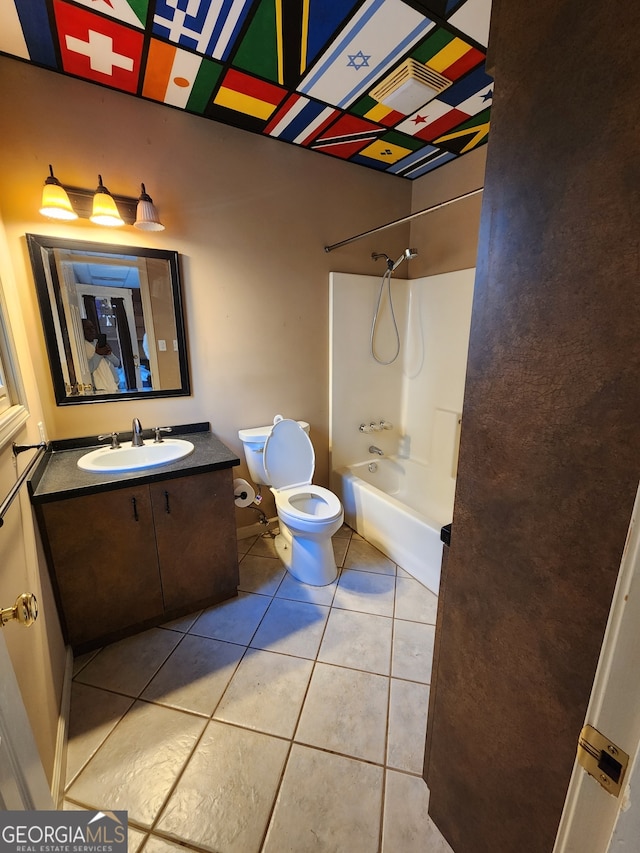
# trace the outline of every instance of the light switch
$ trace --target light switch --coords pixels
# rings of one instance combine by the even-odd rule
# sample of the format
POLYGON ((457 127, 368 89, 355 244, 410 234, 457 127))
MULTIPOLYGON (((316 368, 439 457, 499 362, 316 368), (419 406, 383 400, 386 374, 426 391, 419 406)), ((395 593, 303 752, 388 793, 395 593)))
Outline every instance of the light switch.
POLYGON ((163 339, 158 339, 158 350, 163 352, 167 349, 166 345, 166 341, 163 339))

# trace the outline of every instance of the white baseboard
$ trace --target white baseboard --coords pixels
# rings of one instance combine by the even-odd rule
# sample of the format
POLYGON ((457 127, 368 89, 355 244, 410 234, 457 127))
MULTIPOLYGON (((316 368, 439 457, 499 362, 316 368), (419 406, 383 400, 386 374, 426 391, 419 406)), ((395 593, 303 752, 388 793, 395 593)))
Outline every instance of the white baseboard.
POLYGON ((257 522, 253 524, 237 528, 236 532, 238 540, 262 534, 278 524, 278 516, 268 519, 268 526, 257 522))
POLYGON ((73 655, 71 647, 67 645, 65 668, 58 721, 51 793, 54 804, 57 809, 61 809, 64 797, 66 770, 67 744, 68 738, 71 690, 71 686, 73 675, 73 655))

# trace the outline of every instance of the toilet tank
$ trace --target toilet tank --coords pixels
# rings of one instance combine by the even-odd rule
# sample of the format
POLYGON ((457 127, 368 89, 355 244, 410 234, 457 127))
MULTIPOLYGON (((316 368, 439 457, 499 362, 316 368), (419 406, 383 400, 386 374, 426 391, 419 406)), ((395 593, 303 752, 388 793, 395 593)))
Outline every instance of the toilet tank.
MULTIPOLYGON (((264 467, 264 447, 267 437, 270 435, 273 424, 265 426, 238 430, 238 435, 243 444, 244 454, 252 481, 259 485, 269 485, 264 467)), ((303 421, 298 421, 298 423, 309 435, 310 428, 308 423, 303 421)))

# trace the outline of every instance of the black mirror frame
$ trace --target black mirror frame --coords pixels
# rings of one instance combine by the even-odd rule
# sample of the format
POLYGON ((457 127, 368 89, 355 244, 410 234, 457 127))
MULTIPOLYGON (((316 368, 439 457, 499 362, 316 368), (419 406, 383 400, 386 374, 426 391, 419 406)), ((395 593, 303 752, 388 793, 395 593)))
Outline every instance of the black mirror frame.
MULTIPOLYGON (((139 401, 166 397, 187 396, 191 393, 181 282, 179 270, 179 256, 177 252, 150 248, 79 241, 33 234, 26 234, 27 243, 41 316, 55 397, 58 406, 133 400, 139 401), (105 255, 112 254, 161 259, 169 263, 178 346, 181 386, 176 389, 106 393, 93 396, 71 396, 67 394, 56 338, 53 314, 47 283, 43 252, 52 249, 78 250, 105 255)), ((58 311, 63 334, 68 335, 67 322, 63 312, 58 311)), ((57 282, 57 274, 54 268, 51 273, 57 282)))

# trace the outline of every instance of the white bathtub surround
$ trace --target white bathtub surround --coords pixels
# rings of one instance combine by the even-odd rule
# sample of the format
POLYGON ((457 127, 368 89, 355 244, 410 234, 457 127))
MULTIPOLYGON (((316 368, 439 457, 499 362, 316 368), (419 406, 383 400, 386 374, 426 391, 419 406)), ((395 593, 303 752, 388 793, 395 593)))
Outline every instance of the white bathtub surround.
MULTIPOLYGON (((331 275, 331 404, 330 429, 332 485, 344 505, 346 523, 431 590, 438 592, 442 547, 439 528, 452 521, 473 288, 475 270, 471 269, 407 281, 392 279, 394 307, 401 331, 402 347, 399 360, 385 367, 376 363, 369 355, 370 324, 377 294, 377 277, 335 273, 331 275), (359 425, 380 421, 380 415, 395 426, 390 430, 360 433, 359 425), (383 458, 368 451, 372 443, 384 452, 383 458)), ((384 336, 385 318, 383 304, 379 324, 384 336)))
MULTIPOLYGON (((375 362, 368 351, 371 324, 381 277, 332 273, 330 277, 330 429, 331 463, 333 470, 369 457, 368 446, 375 443, 386 453, 396 453, 402 404, 402 355, 391 365, 383 366, 375 362), (378 421, 383 417, 395 425, 394 429, 367 433, 359 431, 360 424, 378 421)), ((395 314, 402 335, 406 324, 408 283, 394 277, 392 284, 395 314)), ((383 303, 376 340, 381 352, 386 352, 384 336, 390 334, 387 322, 387 308, 383 303)))

